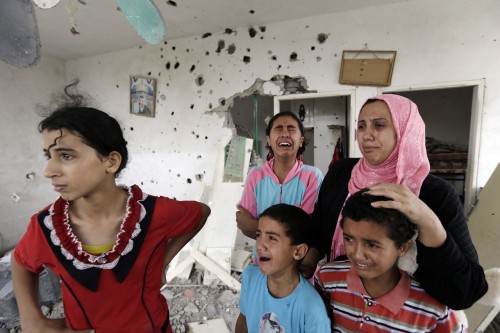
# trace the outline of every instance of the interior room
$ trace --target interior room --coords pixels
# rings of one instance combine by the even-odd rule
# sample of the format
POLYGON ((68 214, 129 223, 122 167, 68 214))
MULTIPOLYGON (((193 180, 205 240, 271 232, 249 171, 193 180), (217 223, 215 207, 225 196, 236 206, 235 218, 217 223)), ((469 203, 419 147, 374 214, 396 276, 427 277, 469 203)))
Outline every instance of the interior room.
MULTIPOLYGON (((237 230, 234 216, 248 169, 266 160, 265 126, 267 120, 280 110, 302 113, 308 141, 305 160, 326 174, 336 148, 340 147, 343 157, 361 157, 354 138, 357 113, 367 98, 384 93, 397 93, 408 97, 417 103, 434 145, 453 153, 455 159, 435 155, 433 172, 450 181, 461 195, 466 215, 474 211, 478 197, 500 162, 500 24, 498 18, 500 2, 495 0, 372 0, 354 1, 326 0, 310 1, 286 0, 237 2, 226 0, 153 1, 164 19, 165 34, 153 43, 141 37, 114 1, 86 0, 60 0, 50 9, 33 5, 31 14, 15 9, 11 17, 35 15, 37 24, 32 31, 40 36, 34 50, 23 52, 23 56, 1 52, 0 70, 1 132, 0 187, 2 191, 0 233, 0 256, 12 250, 25 231, 31 216, 58 198, 44 175, 45 160, 38 125, 43 110, 68 83, 78 78, 80 90, 88 94, 96 107, 107 112, 119 121, 128 142, 130 162, 117 181, 122 184, 138 184, 147 193, 183 200, 199 200, 211 205, 212 213, 203 231, 191 246, 206 254, 207 249, 248 247, 254 243, 237 230), (375 51, 397 51, 388 84, 368 84, 340 83, 344 50, 375 51), (132 87, 138 77, 155 84, 155 97, 146 101, 155 111, 149 116, 137 115, 132 87), (246 153, 240 176, 228 181, 224 173, 225 154, 236 137, 240 139, 246 153)), ((18 43, 10 37, 17 32, 9 23, 6 3, 0 6, 0 49, 18 43)), ((469 321, 476 329, 494 307, 489 307, 469 321)), ((491 216, 476 228, 499 228, 498 217, 491 216)), ((484 253, 478 257, 496 255, 500 247, 484 253)), ((497 259, 484 268, 500 267, 497 259)))

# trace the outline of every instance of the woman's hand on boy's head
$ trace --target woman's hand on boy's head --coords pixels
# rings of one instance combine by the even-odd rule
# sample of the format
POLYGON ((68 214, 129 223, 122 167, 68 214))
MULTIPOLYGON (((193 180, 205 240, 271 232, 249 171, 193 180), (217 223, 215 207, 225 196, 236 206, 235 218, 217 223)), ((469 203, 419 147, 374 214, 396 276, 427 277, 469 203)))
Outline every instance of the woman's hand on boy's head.
POLYGON ((404 185, 391 183, 382 183, 369 187, 366 193, 375 196, 383 196, 392 199, 392 201, 379 201, 371 203, 373 207, 379 207, 395 209, 406 215, 412 222, 418 225, 422 209, 430 209, 412 192, 404 185))
POLYGON ((366 193, 375 196, 383 196, 392 199, 387 201, 377 201, 372 203, 372 207, 379 207, 395 209, 407 216, 410 221, 418 226, 424 226, 430 216, 435 215, 429 207, 404 185, 400 184, 386 183, 382 183, 370 187, 366 193))
POLYGON ((419 233, 418 240, 424 245, 428 247, 438 247, 442 245, 446 239, 446 232, 441 222, 434 212, 429 207, 404 185, 391 183, 382 183, 370 187, 366 193, 376 196, 384 196, 393 200, 385 201, 379 201, 371 203, 373 207, 380 207, 384 208, 395 209, 406 215, 408 219, 418 227, 419 233))

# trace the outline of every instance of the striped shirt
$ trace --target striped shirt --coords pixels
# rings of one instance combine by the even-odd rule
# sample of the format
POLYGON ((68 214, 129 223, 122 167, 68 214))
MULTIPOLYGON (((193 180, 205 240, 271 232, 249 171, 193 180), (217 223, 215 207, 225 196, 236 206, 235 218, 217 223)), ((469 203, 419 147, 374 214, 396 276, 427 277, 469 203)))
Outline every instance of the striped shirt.
POLYGON ((360 278, 352 268, 349 261, 338 261, 327 263, 317 272, 315 278, 315 283, 320 292, 328 299, 333 313, 333 332, 359 332, 368 333, 391 332, 413 333, 430 332, 462 333, 467 331, 459 322, 454 312, 430 296, 420 287, 419 283, 412 279, 406 272, 402 271, 401 278, 396 287, 386 294, 378 298, 371 297, 366 291, 360 278))

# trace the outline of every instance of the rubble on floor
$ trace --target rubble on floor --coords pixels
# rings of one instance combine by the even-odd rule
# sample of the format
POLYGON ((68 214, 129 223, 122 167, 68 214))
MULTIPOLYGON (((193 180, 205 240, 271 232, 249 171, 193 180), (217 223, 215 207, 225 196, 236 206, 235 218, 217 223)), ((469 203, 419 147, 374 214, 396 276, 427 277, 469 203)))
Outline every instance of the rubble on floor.
MULTIPOLYGON (((205 322, 214 319, 223 319, 227 327, 229 332, 233 332, 239 312, 239 292, 235 292, 225 285, 203 285, 202 270, 194 269, 189 280, 174 279, 162 293, 166 298, 170 309, 170 316, 173 332, 178 333, 190 332, 188 324, 198 322, 205 322)), ((236 280, 241 281, 241 273, 234 272, 230 275, 236 280)), ((214 331, 205 331, 208 332, 216 332, 214 331)))
MULTIPOLYGON (((11 253, 8 253, 0 259, 0 333, 9 332, 16 332, 11 330, 19 326, 19 316, 12 283, 10 267, 11 253), (5 329, 9 329, 9 331, 5 331, 5 329)), ((45 314, 50 314, 52 306, 61 299, 61 291, 59 279, 50 270, 46 269, 39 276, 39 291, 40 303, 45 314)))

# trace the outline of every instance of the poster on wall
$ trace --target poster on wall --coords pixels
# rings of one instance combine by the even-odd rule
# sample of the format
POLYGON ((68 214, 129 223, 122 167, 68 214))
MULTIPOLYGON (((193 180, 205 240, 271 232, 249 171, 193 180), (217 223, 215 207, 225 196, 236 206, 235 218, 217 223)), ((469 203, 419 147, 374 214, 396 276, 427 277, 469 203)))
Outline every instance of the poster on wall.
POLYGON ((130 113, 137 115, 149 117, 155 117, 156 86, 156 79, 148 78, 137 76, 130 76, 130 113))

